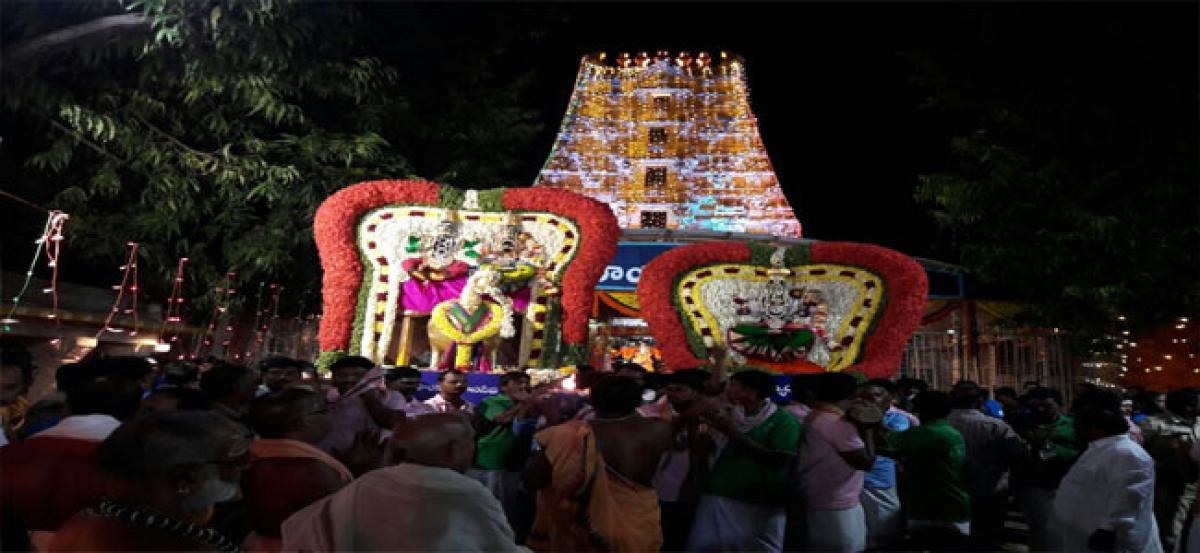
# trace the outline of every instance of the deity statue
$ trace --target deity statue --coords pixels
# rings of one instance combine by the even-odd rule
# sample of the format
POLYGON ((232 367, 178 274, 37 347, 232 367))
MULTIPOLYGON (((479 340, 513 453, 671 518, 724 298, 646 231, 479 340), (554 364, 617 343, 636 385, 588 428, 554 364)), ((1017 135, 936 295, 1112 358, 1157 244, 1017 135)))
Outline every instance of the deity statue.
POLYGON ((828 304, 821 291, 815 289, 791 288, 785 279, 792 272, 783 267, 782 248, 772 256, 772 269, 768 271, 769 279, 756 298, 750 299, 739 296, 734 298, 738 314, 737 324, 727 332, 727 340, 731 349, 738 354, 764 359, 776 363, 784 363, 799 359, 808 359, 814 348, 819 346, 829 352, 837 351, 843 348, 828 329, 828 304))
POLYGON ((518 216, 510 212, 507 217, 504 231, 482 246, 480 263, 493 265, 501 273, 501 288, 514 289, 528 285, 537 274, 542 261, 541 250, 530 234, 521 230, 518 216))
POLYGON ((543 250, 530 233, 521 230, 519 216, 509 211, 506 221, 505 230, 483 245, 481 249, 480 264, 494 268, 500 275, 499 289, 513 300, 514 308, 517 312, 524 312, 530 300, 531 287, 539 275, 544 262, 543 250))
POLYGON ((469 264, 458 258, 460 253, 466 256, 479 255, 473 251, 475 242, 462 239, 458 234, 457 215, 454 211, 447 211, 445 218, 438 222, 435 232, 424 236, 410 235, 404 250, 412 256, 402 260, 401 267, 409 277, 403 286, 402 307, 406 312, 429 313, 437 303, 457 297, 462 293, 470 268, 469 264))
POLYGON ((499 289, 501 274, 489 266, 482 266, 468 278, 459 298, 438 303, 431 311, 428 329, 428 337, 431 351, 438 353, 438 370, 453 368, 463 371, 491 372, 490 355, 504 339, 512 338, 515 334, 512 303, 499 289))
POLYGON ((660 355, 656 348, 652 347, 646 340, 641 340, 628 362, 644 367, 648 372, 655 372, 657 368, 660 355))

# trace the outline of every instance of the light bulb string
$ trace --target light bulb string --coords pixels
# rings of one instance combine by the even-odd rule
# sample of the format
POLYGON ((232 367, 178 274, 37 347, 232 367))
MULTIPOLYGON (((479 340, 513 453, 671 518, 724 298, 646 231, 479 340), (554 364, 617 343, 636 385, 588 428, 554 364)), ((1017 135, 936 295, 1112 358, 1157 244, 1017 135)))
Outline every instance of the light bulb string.
POLYGON ((55 322, 56 330, 58 330, 57 337, 50 342, 56 347, 60 345, 62 340, 61 331, 61 322, 58 311, 58 297, 57 284, 59 272, 59 262, 62 242, 64 238, 63 233, 63 228, 69 216, 61 211, 54 211, 50 214, 48 236, 44 238, 43 246, 45 250, 47 264, 51 269, 49 291, 51 298, 51 307, 52 311, 50 316, 55 322))
POLYGON ((264 317, 259 328, 256 346, 256 355, 262 356, 269 345, 275 320, 278 319, 278 314, 281 291, 285 288, 277 283, 270 284, 271 293, 268 307, 264 308, 264 317))
POLYGON ((118 291, 116 298, 95 338, 99 340, 105 333, 111 330, 111 324, 117 313, 121 311, 121 305, 128 288, 131 298, 131 307, 126 313, 132 313, 134 324, 129 336, 136 336, 138 332, 137 303, 136 299, 137 291, 137 255, 139 244, 135 242, 129 242, 125 245, 130 249, 127 255, 126 263, 120 268, 123 272, 120 284, 114 288, 118 291), (132 277, 133 285, 129 284, 132 277))
POLYGON ((43 244, 49 232, 54 215, 52 212, 45 222, 41 237, 35 240, 36 248, 35 253, 25 274, 25 279, 23 285, 16 295, 12 297, 12 306, 7 314, 7 318, 11 318, 28 288, 31 282, 33 274, 44 248, 43 244))
POLYGON ((256 352, 256 348, 262 342, 262 336, 261 325, 264 318, 263 295, 266 283, 260 281, 256 297, 255 313, 255 317, 253 325, 255 335, 254 344, 254 349, 247 348, 246 357, 253 357, 256 352))
POLYGON ((31 283, 34 272, 43 254, 47 260, 47 266, 50 270, 49 286, 43 291, 51 295, 51 313, 46 317, 55 321, 56 328, 59 329, 58 336, 50 341, 56 348, 61 342, 61 323, 58 316, 58 296, 57 291, 58 269, 61 245, 64 238, 63 228, 70 215, 58 210, 50 210, 41 235, 35 242, 37 248, 25 275, 25 279, 18 293, 12 297, 12 303, 5 318, 11 321, 31 283))
MULTIPOLYGON (((168 299, 163 321, 158 334, 158 342, 163 343, 165 336, 168 344, 178 341, 179 329, 182 323, 182 306, 183 300, 182 296, 184 283, 185 265, 190 259, 182 256, 178 261, 168 299)), ((183 359, 182 352, 178 358, 183 359)))
MULTIPOLYGON (((205 335, 203 339, 197 342, 192 358, 197 358, 202 349, 210 353, 215 340, 215 332, 218 322, 222 321, 227 313, 231 302, 231 298, 234 292, 233 283, 234 272, 227 272, 225 276, 224 284, 222 288, 218 288, 214 290, 222 295, 218 299, 211 317, 207 326, 205 335)), ((228 343, 225 343, 226 348, 225 352, 228 352, 228 343)))

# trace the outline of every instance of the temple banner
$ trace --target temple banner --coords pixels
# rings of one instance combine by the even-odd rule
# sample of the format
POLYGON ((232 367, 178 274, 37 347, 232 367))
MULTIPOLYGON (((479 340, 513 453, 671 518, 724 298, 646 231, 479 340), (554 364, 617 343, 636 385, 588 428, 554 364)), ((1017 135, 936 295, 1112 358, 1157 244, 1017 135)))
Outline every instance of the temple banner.
POLYGON ((602 277, 596 287, 597 290, 628 291, 636 290, 644 266, 657 256, 680 245, 676 243, 660 243, 620 242, 613 260, 608 264, 602 277))

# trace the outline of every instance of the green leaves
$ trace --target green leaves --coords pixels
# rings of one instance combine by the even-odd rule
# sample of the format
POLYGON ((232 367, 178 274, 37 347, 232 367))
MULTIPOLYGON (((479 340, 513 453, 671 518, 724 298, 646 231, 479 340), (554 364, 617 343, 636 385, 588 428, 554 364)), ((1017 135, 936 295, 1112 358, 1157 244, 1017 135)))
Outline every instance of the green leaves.
POLYGON ((1200 204, 1196 186, 1195 135, 1179 131, 1178 117, 1196 107, 1182 95, 1173 95, 1171 84, 1139 85, 1133 90, 1109 91, 1101 87, 1076 96, 1059 92, 1080 86, 1077 75, 1064 78, 1053 61, 1022 60, 1035 73, 1042 62, 1049 68, 1038 76, 1039 89, 1032 90, 1004 83, 970 81, 968 67, 982 62, 964 54, 963 65, 923 58, 925 76, 914 80, 929 87, 936 116, 957 123, 958 129, 947 145, 952 157, 943 168, 921 176, 915 197, 930 206, 937 221, 955 237, 964 262, 990 293, 1028 305, 1019 322, 1036 327, 1066 329, 1084 345, 1110 332, 1117 314, 1125 315, 1134 329, 1151 327, 1200 310, 1200 224, 1194 207, 1200 204))
MULTIPOLYGON (((166 282, 179 256, 190 256, 189 295, 213 289, 228 270, 236 271, 241 282, 284 277, 298 290, 317 285, 319 270, 312 256, 311 217, 320 201, 337 188, 362 180, 410 172, 405 159, 389 150, 376 117, 362 116, 354 106, 380 104, 394 98, 395 71, 379 60, 357 52, 351 29, 340 24, 353 19, 351 7, 256 0, 146 0, 127 4, 126 9, 148 16, 152 22, 135 51, 106 51, 107 59, 90 60, 79 54, 34 61, 4 80, 23 83, 4 100, 6 109, 39 122, 45 148, 25 160, 26 167, 62 184, 52 204, 72 212, 73 237, 79 252, 106 259, 127 240, 139 241, 148 260, 144 268, 159 271, 147 283, 166 282)), ((19 5, 51 21, 57 5, 19 5)))
MULTIPOLYGON (((468 45, 442 56, 427 56, 428 43, 445 38, 439 29, 410 26, 399 42, 395 22, 362 18, 350 4, 265 0, 136 0, 123 3, 11 3, 14 16, 0 21, 6 46, 110 15, 141 15, 150 23, 122 28, 120 36, 106 36, 104 45, 63 44, 52 56, 30 58, 21 64, 1 64, 7 92, 0 99, 5 113, 23 121, 22 136, 32 153, 21 157, 23 175, 15 179, 29 196, 72 213, 72 255, 90 256, 96 266, 106 267, 128 239, 142 243, 144 285, 153 296, 162 297, 178 257, 189 256, 188 297, 217 287, 227 271, 236 271, 239 284, 267 279, 287 280, 289 290, 317 289, 320 271, 311 237, 312 216, 319 203, 342 186, 366 180, 418 176, 475 189, 529 183, 540 160, 527 155, 541 128, 536 111, 522 106, 522 96, 532 87, 528 74, 514 79, 494 73, 499 56, 493 49, 468 45), (375 54, 403 62, 406 78, 375 54)), ((454 37, 453 45, 494 40, 477 31, 454 37)), ((481 205, 503 209, 499 193, 480 193, 481 205)), ((494 28, 495 21, 480 22, 481 28, 494 28)))

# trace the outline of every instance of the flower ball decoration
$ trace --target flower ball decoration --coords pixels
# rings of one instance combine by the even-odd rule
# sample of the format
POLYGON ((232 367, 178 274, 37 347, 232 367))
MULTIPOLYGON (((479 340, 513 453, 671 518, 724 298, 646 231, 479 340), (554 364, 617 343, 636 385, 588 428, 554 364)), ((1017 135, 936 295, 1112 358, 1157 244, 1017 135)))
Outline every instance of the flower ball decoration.
POLYGON ((740 364, 751 364, 779 372, 853 371, 872 377, 891 377, 897 372, 906 343, 919 325, 929 290, 926 273, 914 259, 896 251, 873 245, 842 242, 815 242, 786 248, 739 242, 724 241, 692 244, 668 251, 645 265, 637 294, 651 332, 662 350, 663 363, 672 371, 711 364, 728 354, 740 364))
POLYGON ((379 180, 356 184, 337 191, 320 205, 314 219, 314 233, 323 270, 323 312, 318 335, 321 353, 318 365, 327 366, 342 355, 362 355, 380 362, 389 354, 396 322, 406 314, 427 314, 434 298, 417 298, 413 290, 444 289, 456 293, 451 276, 472 271, 485 264, 519 261, 523 270, 508 272, 524 279, 515 297, 533 330, 528 355, 528 366, 557 366, 561 356, 578 356, 585 348, 594 286, 615 253, 619 230, 610 209, 603 203, 563 190, 518 188, 464 191, 430 182, 414 180, 379 180), (425 261, 439 255, 443 263, 428 271, 425 261))

